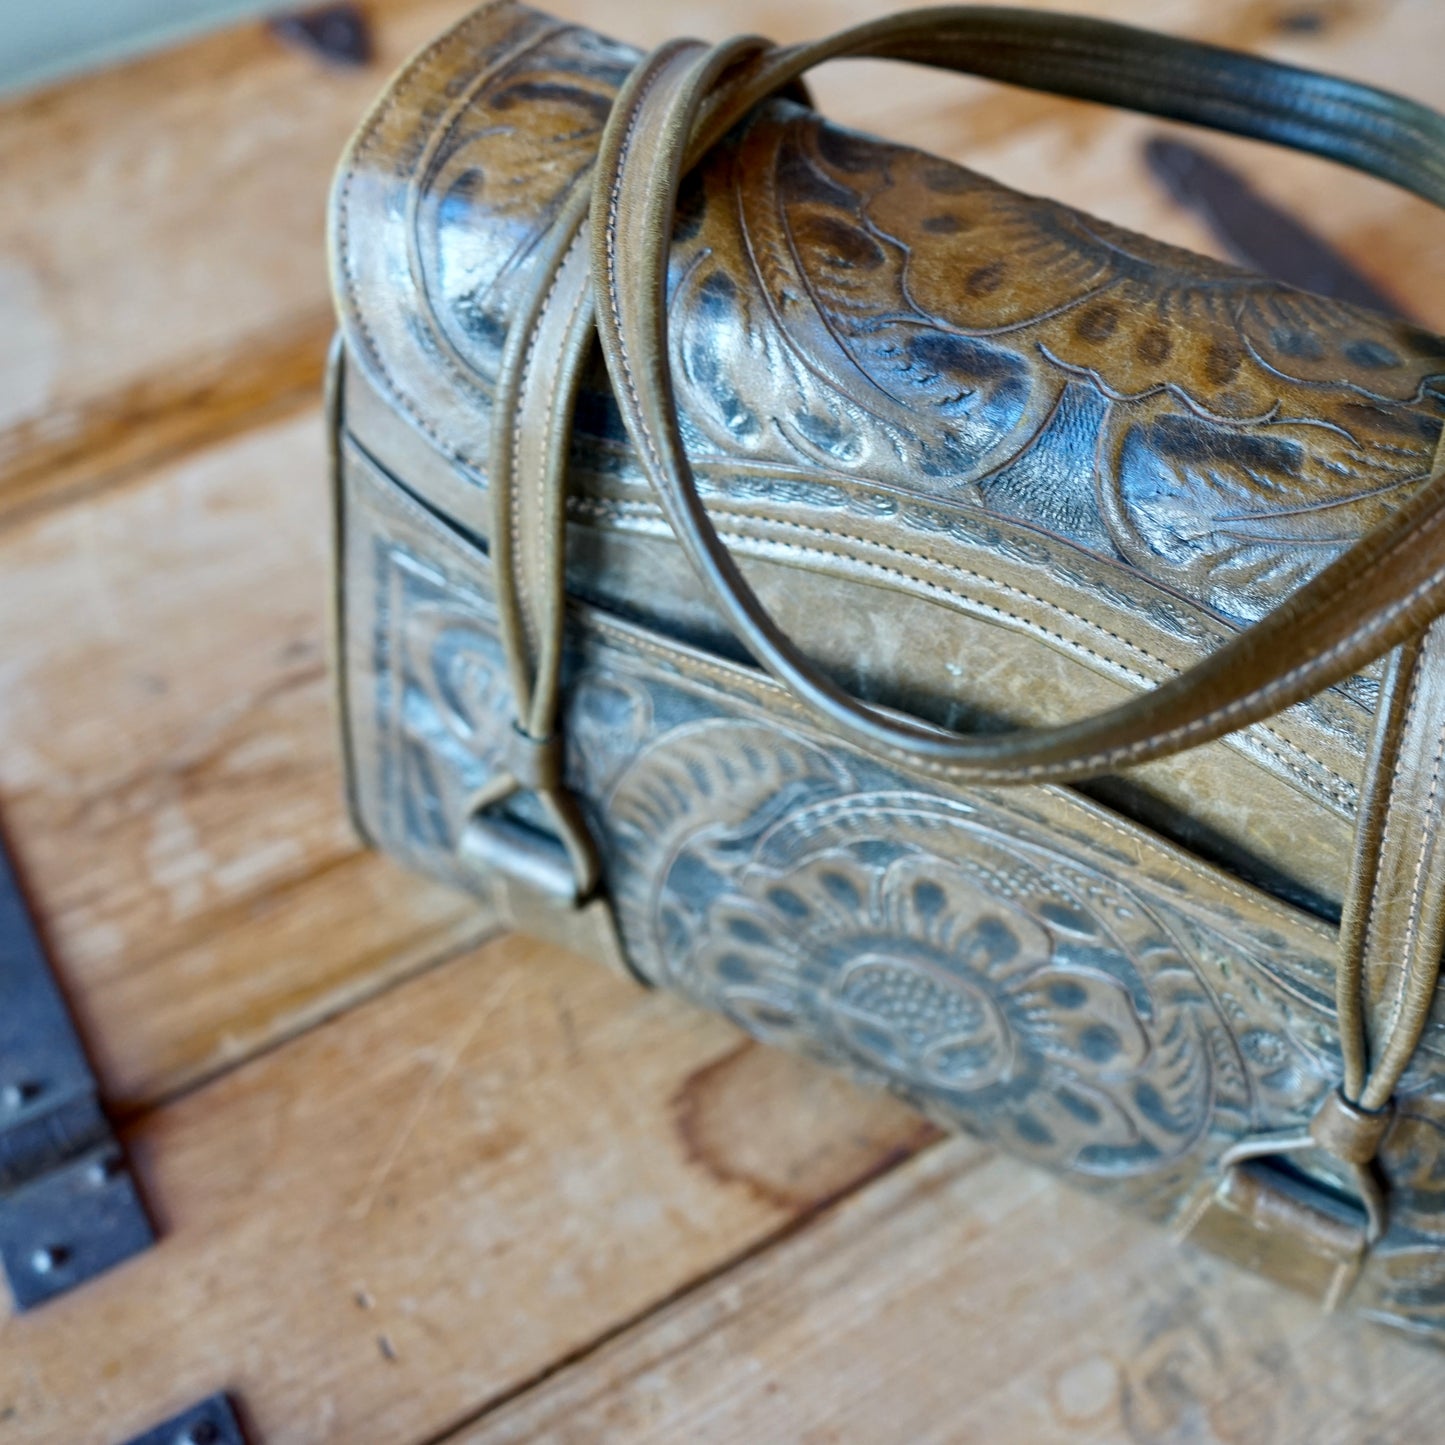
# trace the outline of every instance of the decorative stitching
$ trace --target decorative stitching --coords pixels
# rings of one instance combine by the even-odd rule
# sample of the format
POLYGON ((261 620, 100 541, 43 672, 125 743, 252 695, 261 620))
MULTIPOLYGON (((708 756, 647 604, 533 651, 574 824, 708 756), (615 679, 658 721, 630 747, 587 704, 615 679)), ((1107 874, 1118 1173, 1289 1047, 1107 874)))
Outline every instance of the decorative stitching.
POLYGON ((1422 830, 1422 836, 1412 882, 1406 937, 1411 940, 1415 938, 1423 892, 1425 862, 1438 833, 1438 819, 1436 806, 1445 756, 1445 726, 1442 726, 1438 734, 1433 758, 1430 785, 1425 806, 1427 824, 1422 830))
MULTIPOLYGON (((617 335, 619 355, 628 391, 638 416, 638 431, 654 466, 661 470, 660 451, 642 412, 630 358, 622 332, 614 261, 624 162, 631 149, 645 99, 673 62, 685 53, 677 50, 646 80, 633 101, 633 109, 618 152, 616 169, 609 199, 606 254, 610 310, 617 335)), ((1155 737, 1101 750, 1076 764, 1083 769, 1123 765, 1160 745, 1180 741, 1266 702, 1288 688, 1309 667, 1307 663, 1264 684, 1251 695, 1236 700, 1155 737)), ((351 182, 356 172, 356 158, 373 143, 376 132, 396 101, 395 90, 372 117, 354 152, 341 189, 339 234, 343 244, 343 267, 353 301, 355 287, 346 240, 351 182)), ((1325 661, 1377 633, 1445 577, 1443 567, 1399 602, 1313 660, 1325 661)), ((918 766, 935 776, 950 776, 960 771, 974 771, 966 765, 920 758, 896 745, 874 744, 883 755, 918 766)), ((978 776, 1014 781, 1039 778, 1050 774, 1050 764, 1028 764, 992 775, 986 770, 978 776)), ((358 314, 353 315, 372 354, 385 374, 374 339, 358 314)), ((403 407, 444 450, 449 450, 403 397, 403 407)), ((424 51, 414 66, 427 63, 450 36, 444 36, 424 51)), ((489 6, 480 14, 488 14, 496 6, 489 6)), ((1349 586, 1358 586, 1363 579, 1357 578, 1349 586)), ((395 383, 386 378, 395 393, 395 383)))
MULTIPOLYGON (((566 265, 582 237, 580 230, 574 237, 554 271, 538 312, 537 323, 529 337, 517 388, 517 403, 513 416, 510 476, 508 480, 510 525, 513 559, 522 557, 521 527, 523 499, 518 481, 519 459, 522 453, 526 400, 536 360, 538 342, 566 265)), ((526 587, 518 588, 524 628, 535 652, 536 630, 526 587)), ((556 368, 551 371, 543 412, 544 417, 550 417, 557 381, 556 368)), ((539 502, 550 443, 550 428, 544 433, 542 466, 536 479, 539 502)), ((575 298, 567 326, 576 315, 577 303, 575 298)))
MULTIPOLYGON (((992 576, 884 542, 781 519, 765 518, 742 512, 744 519, 828 538, 835 537, 947 571, 994 587, 1003 592, 1025 599, 1109 637, 1147 661, 1176 676, 1180 670, 1129 639, 1062 606, 992 576)), ((1275 758, 1288 772, 1315 791, 1323 793, 1349 814, 1357 805, 1358 788, 1306 750, 1263 722, 1254 725, 1275 740, 1277 747, 1256 738, 1256 744, 1275 758), (1292 754, 1317 768, 1334 786, 1327 785, 1284 754, 1292 754)), ((1124 673, 1145 688, 1155 685, 1158 680, 1139 672, 1042 623, 974 597, 967 599, 980 609, 1034 631, 1124 673)), ((957 593, 916 573, 850 556, 847 560, 876 571, 910 581, 947 601, 957 600, 957 593)), ((654 504, 645 502, 604 502, 593 499, 572 499, 572 510, 606 517, 609 511, 628 510, 658 512, 654 504)), ((739 543, 759 540, 734 530, 718 528, 719 536, 739 543)), ((799 548, 821 556, 838 555, 821 549, 799 548)))
POLYGON ((655 467, 661 471, 660 454, 642 409, 633 373, 625 335, 621 322, 615 264, 618 213, 624 176, 624 164, 641 117, 642 105, 647 96, 683 51, 677 49, 647 78, 632 101, 632 111, 618 151, 613 180, 610 189, 604 253, 606 265, 608 301, 624 377, 638 424, 638 429, 655 467))
MULTIPOLYGON (((750 669, 731 670, 728 665, 636 632, 584 605, 581 609, 585 626, 605 639, 609 637, 627 650, 652 655, 667 664, 673 673, 696 671, 730 693, 741 681, 770 693, 794 718, 816 736, 829 737, 779 681, 750 669)), ((1232 880, 1138 824, 1114 819, 1096 804, 1092 806, 1075 797, 1066 785, 1044 784, 1072 806, 1087 808, 1091 817, 1121 837, 1136 843, 1141 840, 1150 846, 1170 849, 1188 869, 1250 906, 1290 907, 1273 895, 1232 880)), ((851 742, 844 745, 867 756, 869 750, 851 742)), ((909 764, 905 770, 916 771, 909 764)))
MULTIPOLYGON (((1075 761, 1067 771, 1071 773, 1125 766, 1158 748, 1190 739, 1281 695, 1302 675, 1377 634, 1445 578, 1444 566, 1404 598, 1317 656, 1261 685, 1252 692, 1153 737, 1105 748, 1075 761)), ((663 472, 661 453, 643 411, 621 322, 615 262, 618 215, 625 165, 645 99, 673 61, 672 55, 639 88, 616 158, 609 198, 605 251, 608 299, 621 367, 637 425, 637 435, 655 472, 663 472)), ((870 742, 870 747, 898 762, 909 762, 940 778, 967 774, 1008 783, 1051 777, 1056 770, 1051 764, 1026 764, 993 771, 970 764, 923 758, 897 744, 870 742)), ((1351 580, 1336 596, 1357 590, 1380 563, 1351 580)), ((874 710, 858 703, 858 707, 884 726, 888 725, 874 710)))
MULTIPOLYGON (((768 693, 781 709, 816 735, 823 736, 806 711, 781 684, 759 670, 725 662, 643 632, 640 624, 625 625, 586 603, 572 603, 583 629, 630 652, 653 655, 674 675, 695 672, 731 696, 739 684, 768 693)), ((1143 841, 1151 847, 1167 848, 1187 868, 1253 908, 1286 909, 1293 921, 1306 923, 1314 932, 1325 928, 1266 891, 1240 883, 1132 821, 1118 819, 1101 808, 1076 797, 1066 786, 1044 785, 1071 806, 1085 809, 1107 829, 1132 842, 1143 841)), ((395 507, 451 554, 462 571, 480 573, 483 582, 493 570, 487 558, 438 525, 437 519, 392 482, 388 474, 358 445, 352 442, 353 464, 360 462, 385 489, 379 499, 360 493, 355 502, 371 512, 395 507)), ((867 750, 850 743, 849 747, 866 755, 867 750)), ((495 630, 490 619, 484 618, 490 630, 495 630)), ((764 705, 754 698, 753 706, 764 705)))
MULTIPOLYGON (((555 430, 549 426, 544 429, 542 451, 537 479, 538 507, 540 513, 546 500, 544 484, 550 464, 555 430)), ((551 596, 556 582, 555 566, 565 537, 565 518, 561 524, 558 548, 543 549, 543 577, 544 595, 551 596)), ((587 237, 587 226, 584 220, 558 267, 543 308, 545 316, 564 270, 574 253, 587 237)), ((562 331, 564 340, 569 335, 591 294, 590 285, 584 284, 576 289, 562 331)), ((548 388, 542 414, 550 420, 561 371, 555 367, 550 374, 548 388)), ((518 422, 520 428, 521 409, 519 405, 518 422)))
MULTIPOLYGON (((1436 837, 1439 821, 1436 810, 1442 766, 1445 761, 1445 725, 1438 729, 1426 802, 1418 855, 1413 874, 1403 940, 1406 948, 1416 945, 1419 914, 1423 893, 1425 863, 1436 837)), ((1389 1020, 1377 1051, 1383 1056, 1398 1026, 1411 978, 1411 954, 1399 962, 1399 974, 1389 1020)), ((1410 710, 1413 710, 1423 684, 1425 669, 1422 662, 1413 681, 1410 710)), ((1372 905, 1366 944, 1371 943, 1381 905, 1378 894, 1372 905)), ((1392 776, 1391 803, 1400 777, 1404 751, 1401 747, 1392 776)), ((1374 1081, 1372 1070, 1367 1072, 1362 1091, 1367 1090, 1374 1081)), ((1401 1073, 1410 1060, 1408 1055, 1401 1065, 1401 1073)))

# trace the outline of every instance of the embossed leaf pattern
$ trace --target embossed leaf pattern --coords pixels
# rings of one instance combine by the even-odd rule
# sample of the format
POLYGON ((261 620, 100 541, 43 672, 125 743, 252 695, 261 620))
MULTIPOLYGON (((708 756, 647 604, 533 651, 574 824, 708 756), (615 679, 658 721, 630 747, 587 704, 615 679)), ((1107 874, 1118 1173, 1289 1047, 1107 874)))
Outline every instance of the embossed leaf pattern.
MULTIPOLYGON (((1107 553, 1235 617, 1257 614, 1378 519, 1424 474, 1441 423, 1445 344, 1420 332, 1182 255, 934 160, 830 128, 788 106, 770 106, 712 158, 682 199, 670 285, 675 367, 691 445, 763 462, 746 482, 813 506, 829 491, 868 498, 882 517, 971 545, 991 509, 1107 553)), ((780 727, 723 715, 738 699, 712 680, 639 665, 622 688, 587 667, 569 681, 569 735, 609 857, 618 914, 632 962, 755 1030, 886 1081, 943 1119, 987 1132, 1046 1163, 1111 1182, 1115 1193, 1167 1216, 1225 1143, 1250 1130, 1307 1118, 1333 1059, 1324 956, 1212 905, 1207 927, 1159 875, 1123 888, 1098 848, 1019 805, 923 794, 888 770, 831 756, 780 727)), ((484 407, 515 297, 546 226, 592 160, 603 114, 634 53, 534 16, 509 56, 479 55, 475 75, 411 123, 404 241, 386 252, 384 286, 415 282, 423 303, 404 319, 421 358, 484 407)), ((457 805, 494 766, 510 709, 490 602, 443 574, 432 542, 378 546, 375 654, 378 811, 388 843, 444 878, 453 876, 457 805)), ((1439 1080, 1420 1075, 1382 1158, 1398 1203, 1391 1235, 1370 1265, 1366 1307, 1419 1328, 1445 1327, 1439 1220, 1445 1207, 1439 1080)), ((595 397, 581 420, 614 466, 621 455, 595 397)))
MULTIPOLYGON (((907 853, 883 868, 862 871, 853 852, 831 849, 772 879, 765 892, 773 913, 763 949, 794 978, 809 976, 808 954, 821 950, 837 975, 817 983, 832 995, 829 1003, 801 997, 797 1011, 887 1078, 909 1080, 952 1104, 997 1116, 994 1126, 1034 1153, 1056 1157, 1061 1149, 1075 1151, 1082 1132, 1094 1147, 1130 1151, 1149 1131, 1130 1106, 1127 1084, 1151 1063, 1150 1034, 1122 983, 1106 973, 1060 960, 1048 927, 1022 903, 1006 903, 990 890, 988 872, 929 853, 907 853), (793 921, 793 929, 780 928, 779 910, 793 921)), ((724 965, 744 962, 723 932, 724 965)), ((715 967, 704 952, 697 965, 703 972, 715 967)))
POLYGON ((1146 911, 1103 878, 1080 890, 970 814, 919 794, 861 789, 840 762, 804 740, 751 724, 719 720, 680 728, 622 774, 608 806, 620 925, 628 947, 644 972, 727 1014, 758 1037, 852 1068, 957 1124, 989 1133, 1044 1162, 1106 1177, 1153 1171, 1201 1143, 1219 1102, 1208 1033, 1219 1024, 1184 957, 1146 911))
POLYGON ((552 26, 544 48, 530 43, 497 70, 479 70, 466 89, 448 97, 449 105, 431 133, 419 167, 413 228, 418 283, 431 301, 428 317, 440 327, 438 363, 457 366, 488 385, 493 383, 514 300, 532 273, 537 242, 593 159, 614 93, 630 69, 633 53, 583 29, 552 26))
MULTIPOLYGON (((1326 565, 1424 477, 1444 417, 1445 342, 1399 322, 1299 292, 1131 234, 913 151, 851 134, 784 105, 767 105, 740 137, 719 148, 683 193, 670 276, 674 364, 688 440, 694 451, 849 477, 992 509, 1115 556, 1230 616, 1252 619, 1326 565)), ((540 236, 590 165, 608 106, 632 53, 567 27, 483 75, 438 118, 422 162, 413 225, 416 279, 428 298, 436 360, 485 403, 517 290, 530 274, 540 236)), ((607 409, 583 408, 584 423, 608 431, 607 409)))
MULTIPOLYGON (((980 866, 982 849, 943 855, 906 846, 890 828, 927 805, 913 798, 884 808, 867 795, 840 801, 857 812, 845 823, 842 806, 809 818, 813 847, 779 867, 754 864, 737 875, 735 886, 747 904, 732 900, 696 928, 688 971, 722 1007, 780 1042, 791 1031, 896 1085, 1048 1162, 1106 1173, 1127 1171, 1189 1146, 1204 1121, 1202 1059, 1174 1057, 1154 1037, 1162 1020, 1143 1018, 1124 983, 1107 971, 1074 961, 1034 899, 1038 886, 1025 869, 980 866), (830 830, 841 825, 854 834, 847 848, 829 847, 830 830), (1009 871, 1015 872, 1015 898, 998 891, 1009 871)), ((1077 917, 1055 899, 1056 914, 1077 917)))
POLYGON ((690 413, 718 448, 869 474, 894 485, 981 503, 1111 551, 1223 612, 1250 619, 1317 572, 1424 478, 1441 425, 1445 343, 1407 325, 1188 255, 914 152, 851 136, 810 118, 755 126, 731 164, 705 181, 708 207, 723 213, 706 237, 681 247, 677 357, 690 413), (1020 470, 1028 453, 1050 490, 1029 486, 1022 506, 1020 470), (1070 387, 1096 400, 1090 416, 1062 403, 1070 387), (747 257, 745 285, 732 274, 732 255, 747 257))
MULTIPOLYGON (((1148 240, 919 153, 849 133, 779 103, 713 154, 683 195, 670 275, 674 364, 689 443, 701 454, 739 456, 987 507, 1108 553, 1234 618, 1255 618, 1384 516, 1426 473, 1444 415, 1445 342, 1403 323, 1285 287, 1148 240)), ((484 405, 517 291, 531 271, 539 238, 592 161, 607 108, 634 55, 585 31, 562 26, 449 97, 426 139, 411 225, 414 277, 429 302, 417 322, 432 328, 435 361, 484 405)), ((608 431, 606 407, 583 407, 584 425, 608 431)))
MULTIPOLYGON (((946 1123, 984 1133, 1043 1163, 1079 1174, 1163 1220, 1208 1181, 1219 1150, 1245 1133, 1302 1124, 1335 1077, 1327 950, 1222 912, 1107 854, 1043 816, 1045 798, 1012 793, 965 798, 919 794, 884 768, 832 754, 781 726, 731 715, 722 696, 643 666, 610 667, 593 653, 569 689, 568 726, 587 803, 605 840, 618 921, 633 964, 755 1032, 890 1086, 946 1123)), ((388 845, 455 882, 452 807, 490 766, 509 719, 509 698, 492 604, 397 546, 383 545, 377 557, 384 605, 376 618, 380 820, 388 845)), ((1392 1228, 1356 1294, 1362 1309, 1414 1329, 1445 1329, 1439 1222, 1445 1203, 1445 1113, 1435 1044, 1426 1042, 1381 1159, 1392 1186, 1392 1228)))

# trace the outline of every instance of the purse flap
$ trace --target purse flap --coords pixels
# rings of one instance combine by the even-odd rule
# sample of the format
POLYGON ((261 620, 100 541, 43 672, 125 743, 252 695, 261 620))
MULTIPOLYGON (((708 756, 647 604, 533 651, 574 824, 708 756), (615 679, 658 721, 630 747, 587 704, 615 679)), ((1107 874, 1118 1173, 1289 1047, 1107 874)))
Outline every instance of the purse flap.
MULTIPOLYGON (((735 536, 821 574, 924 597, 952 588, 980 615, 1136 687, 1185 666, 1323 568, 1425 478, 1445 414, 1445 342, 1417 328, 1146 239, 1048 200, 1029 197, 953 164, 831 125, 796 102, 764 104, 685 181, 667 278, 673 371, 688 442, 710 501, 736 516, 735 536)), ((429 458, 403 479, 458 526, 483 539, 492 392, 514 304, 534 270, 537 242, 587 175, 614 95, 638 52, 513 3, 482 8, 413 59, 362 126, 342 164, 331 205, 336 292, 349 354, 429 458)), ((1366 675, 1205 751, 1241 749, 1340 823, 1319 850, 1340 860, 1313 880, 1328 896, 1340 871, 1375 694, 1366 675)), ((660 533, 598 362, 579 408, 574 450, 578 513, 660 533)), ((1025 718, 1048 673, 1027 667, 1000 711, 1025 718)), ((928 711, 902 682, 879 700, 928 711)), ((651 587, 685 584, 661 563, 651 587)), ((1240 792, 1217 776, 1191 791, 1240 792)), ((1238 828, 1264 837, 1259 818, 1238 828)))
MULTIPOLYGON (((1445 413, 1445 341, 1401 321, 1312 294, 1158 243, 907 148, 858 136, 783 101, 769 106, 703 164, 682 198, 669 283, 678 395, 697 455, 751 460, 822 477, 841 472, 906 492, 1014 517, 1130 566, 1233 619, 1254 619, 1339 554, 1425 474, 1445 413)), ((590 165, 610 102, 638 52, 514 4, 483 8, 412 61, 362 128, 343 165, 335 203, 339 291, 351 342, 409 417, 484 485, 491 390, 514 298, 539 236, 590 165)), ((581 419, 606 438, 605 416, 581 419)))

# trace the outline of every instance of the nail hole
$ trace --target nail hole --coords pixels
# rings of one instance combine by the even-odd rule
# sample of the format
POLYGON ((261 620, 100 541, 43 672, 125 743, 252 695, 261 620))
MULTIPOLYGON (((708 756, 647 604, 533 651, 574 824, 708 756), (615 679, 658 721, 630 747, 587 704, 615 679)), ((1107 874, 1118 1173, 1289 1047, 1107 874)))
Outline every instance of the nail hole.
POLYGON ((35 1251, 31 1257, 31 1267, 36 1274, 47 1275, 64 1265, 70 1259, 70 1251, 63 1246, 45 1246, 35 1251))
POLYGON ((36 1098, 42 1091, 42 1086, 36 1081, 19 1081, 9 1083, 0 1088, 0 1103, 9 1109, 17 1109, 36 1098))
POLYGON ((109 1155, 91 1164, 87 1177, 92 1186, 99 1187, 104 1185, 113 1179, 120 1173, 121 1161, 117 1155, 109 1155))

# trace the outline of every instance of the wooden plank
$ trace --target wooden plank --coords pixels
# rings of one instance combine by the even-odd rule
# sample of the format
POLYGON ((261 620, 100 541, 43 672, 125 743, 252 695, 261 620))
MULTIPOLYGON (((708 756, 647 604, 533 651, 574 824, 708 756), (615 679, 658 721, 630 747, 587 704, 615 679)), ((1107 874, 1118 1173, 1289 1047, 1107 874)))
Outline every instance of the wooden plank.
POLYGON ((79 506, 45 514, 0 535, 0 811, 113 1103, 124 1112, 184 1085, 479 935, 492 925, 483 909, 361 850, 345 819, 326 653, 329 559, 326 470, 319 417, 313 412, 248 434, 79 506))
POLYGON ((449 1445, 587 1445, 687 1441, 692 1445, 752 1442, 1027 1442, 1031 1445, 1083 1445, 1087 1442, 1337 1445, 1439 1438, 1439 1354, 1359 1321, 1321 1315, 1314 1306, 1195 1252, 1178 1249, 1160 1234, 1009 1160, 981 1160, 976 1146, 950 1141, 868 1188, 805 1231, 676 1302, 521 1398, 450 1437, 449 1445))
MULTIPOLYGON (((312 396, 329 321, 321 256, 321 200, 334 156, 382 75, 334 76, 250 29, 0 111, 0 158, 10 203, 0 217, 0 676, 0 801, 115 1102, 135 1111, 329 1015, 457 945, 481 925, 469 906, 355 849, 343 825, 321 659, 326 527, 312 396)), ((858 1133, 853 1095, 653 1000, 581 1008, 571 1026, 600 1074, 570 1053, 556 1000, 623 985, 575 981, 564 962, 529 954, 554 992, 501 1000, 504 1035, 458 1036, 478 965, 448 965, 142 1122, 134 1135, 171 1236, 158 1254, 55 1310, 0 1330, 0 1420, 31 1440, 114 1439, 203 1388, 232 1382, 260 1400, 260 1439, 398 1439, 438 1433, 765 1240, 917 1141, 912 1123, 858 1133), (498 1096, 532 1099, 513 1121, 529 1141, 485 1161, 498 1096), (448 1072, 438 1037, 502 1072, 448 1072), (637 1069, 662 1093, 630 1093, 637 1069), (439 1152, 416 1158, 435 1125, 439 1152), (838 1091, 811 1114, 812 1090, 838 1091)), ((1076 1340, 1096 1318, 1120 1331, 1125 1400, 1100 1437, 1176 1438, 1192 1429, 1235 1440, 1315 1393, 1353 1426, 1390 1439, 1429 1436, 1428 1393, 1413 1371, 1380 1363, 1369 1335, 1293 1353, 1307 1326, 1263 1293, 1232 1294, 1200 1274, 1188 1298, 1210 1330, 1177 1336, 1105 1291, 1072 1308, 1076 1340), (1217 1342, 1233 1329, 1283 1372, 1283 1385, 1217 1342), (1398 1410, 1351 1415, 1339 1395, 1355 1385, 1372 1400, 1395 1389, 1398 1410), (1292 1342, 1270 1356, 1272 1327, 1292 1342)), ((827 109, 1176 240, 1203 241, 1139 176, 1140 123, 957 81, 838 69, 817 85, 827 109)), ((1079 1402, 1101 1392, 1099 1368, 1031 1374, 1029 1341, 1047 1330, 1059 1278, 1114 1269, 1156 1304, 1175 1264, 1117 1220, 1078 1232, 1090 1206, 1060 1192, 1048 1210, 1027 1205, 1026 1171, 1009 1164, 986 1176, 1020 1222, 990 1236, 998 1265, 973 1264, 993 1304, 988 1326, 957 1337, 992 1368, 969 1376, 1031 1440, 1030 1394, 1079 1402), (1056 1234, 1047 1284, 1010 1283, 1045 1235, 1056 1234)), ((1437 9, 1321 3, 1319 32, 1285 35, 1279 6, 1158 0, 1150 23, 1270 49, 1439 99, 1437 9)), ((1249 174, 1320 227, 1443 327, 1445 262, 1422 206, 1310 163, 1249 152, 1249 174)), ((694 14, 687 29, 815 34, 884 7, 828 2, 770 14, 748 4, 694 14)), ((376 7, 386 66, 465 7, 438 0, 376 7)), ((675 7, 612 1, 569 13, 644 44, 678 29, 675 7)), ((839 1332, 797 1376, 797 1421, 838 1395, 855 1337, 839 1332)), ((951 1439, 955 1358, 939 1348, 898 1388, 947 1398, 919 1427, 951 1439)), ((909 1251, 885 1229, 873 1231, 874 1273, 849 1263, 864 1298, 909 1251)), ((957 1328, 959 1294, 910 1298, 941 1341, 957 1328)), ((664 1405, 682 1425, 709 1379, 680 1366, 664 1405)), ((857 1407, 891 1439, 904 1405, 882 1392, 857 1407)), ((1141 19, 1136 0, 1089 8, 1141 19)))
POLYGON ((158 1248, 36 1313, 0 1321, 0 1433, 9 1445, 110 1445, 189 1400, 224 1385, 242 1397, 257 1441, 396 1445, 435 1437, 700 1277, 755 1249, 927 1140, 928 1129, 891 1100, 865 1097, 822 1071, 743 1042, 733 1029, 583 961, 507 939, 415 979, 138 1122, 126 1140, 164 1231, 158 1248))
MULTIPOLYGON (((101 481, 312 397, 331 323, 324 262, 323 201, 341 145, 399 59, 469 8, 464 0, 379 0, 369 6, 379 59, 361 73, 331 69, 251 25, 0 107, 0 165, 8 200, 0 217, 0 517, 81 493, 101 481)), ((819 72, 815 87, 825 110, 848 122, 953 155, 1019 186, 1056 196, 1164 238, 1211 250, 1211 238, 1144 177, 1138 147, 1159 125, 1064 101, 913 70, 834 67, 819 72)), ((1242 0, 1097 0, 1090 11, 1338 70, 1438 102, 1445 93, 1434 58, 1445 41, 1445 10, 1421 0, 1380 8, 1329 0, 1307 7, 1242 0)), ((1310 219, 1427 320, 1445 329, 1445 260, 1436 239, 1441 223, 1424 204, 1320 162, 1220 138, 1209 147, 1240 165, 1272 196, 1310 219)), ((795 40, 887 11, 887 0, 818 0, 785 8, 747 0, 689 13, 689 28, 717 37, 748 28, 795 40)), ((547 8, 645 47, 672 35, 681 23, 668 0, 556 0, 547 8)))
POLYGON ((94 480, 315 397, 330 329, 324 242, 324 200, 339 151, 389 74, 406 55, 468 10, 467 0, 388 0, 368 5, 377 61, 363 70, 340 69, 275 38, 260 24, 241 26, 143 60, 0 104, 0 174, 5 176, 6 202, 0 218, 0 514, 82 490, 94 480))

